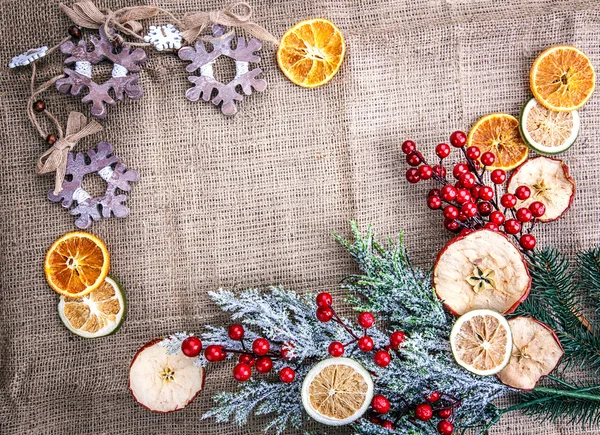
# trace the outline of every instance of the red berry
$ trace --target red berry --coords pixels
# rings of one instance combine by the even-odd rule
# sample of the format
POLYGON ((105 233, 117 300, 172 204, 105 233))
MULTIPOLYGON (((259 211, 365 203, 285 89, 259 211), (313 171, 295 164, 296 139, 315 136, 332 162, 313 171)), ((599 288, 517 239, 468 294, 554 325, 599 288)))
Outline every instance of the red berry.
POLYGON ((416 146, 414 142, 410 140, 408 140, 404 142, 401 147, 403 152, 406 154, 409 154, 413 152, 416 148, 416 146))
POLYGON ((243 363, 248 365, 252 365, 254 362, 253 356, 247 353, 243 353, 239 355, 238 361, 239 363, 243 363))
POLYGON ((365 328, 369 328, 373 326, 375 319, 372 313, 368 312, 363 312, 358 315, 358 322, 361 327, 365 328))
POLYGON ((477 206, 479 213, 483 216, 489 216, 492 211, 492 206, 490 202, 484 201, 479 203, 478 202, 477 206))
POLYGON ((330 321, 333 317, 333 312, 330 308, 326 307, 318 307, 316 311, 316 316, 318 320, 325 323, 326 322, 330 321))
POLYGON ((385 367, 389 365, 391 361, 391 359, 390 355, 387 351, 383 350, 380 350, 375 353, 374 358, 374 363, 381 367, 385 367))
POLYGON ((446 176, 446 169, 443 167, 439 165, 435 165, 432 169, 433 169, 433 173, 440 177, 445 178, 446 176))
POLYGON ((475 146, 472 146, 467 148, 466 153, 467 157, 472 160, 476 160, 480 157, 481 153, 479 148, 475 146))
POLYGON ((533 250, 536 245, 536 239, 533 235, 529 234, 525 234, 520 238, 519 242, 522 248, 526 250, 533 250))
POLYGON ((488 186, 482 186, 482 187, 479 192, 479 198, 483 200, 489 201, 490 200, 494 197, 494 189, 488 186))
POLYGON ((384 414, 388 412, 390 409, 390 403, 388 399, 384 396, 382 395, 375 395, 372 400, 371 405, 374 411, 380 414, 384 414))
POLYGON ((446 219, 453 220, 457 218, 459 213, 459 212, 458 208, 452 205, 449 205, 444 208, 443 213, 443 214, 446 219))
POLYGON ((524 186, 520 186, 515 190, 515 194, 518 199, 523 201, 529 198, 531 193, 530 187, 522 185, 524 186))
POLYGON ((364 336, 358 339, 358 347, 361 351, 366 352, 368 352, 372 350, 374 346, 374 343, 371 337, 367 336, 364 336))
POLYGON ((236 380, 240 382, 242 382, 246 381, 250 378, 251 374, 251 367, 248 365, 243 363, 239 363, 234 367, 233 371, 233 375, 236 380))
POLYGON ((473 231, 470 229, 468 228, 466 228, 462 230, 461 231, 459 235, 462 236, 466 236, 472 233, 473 231))
POLYGON ((244 329, 242 325, 238 324, 234 324, 229 327, 228 332, 229 337, 233 340, 240 340, 243 338, 244 334, 244 329))
POLYGON ((467 140, 467 136, 464 132, 460 131, 456 131, 451 134, 450 139, 450 143, 455 147, 460 148, 464 146, 466 144, 467 140))
POLYGON ((257 355, 261 356, 265 355, 269 352, 270 348, 270 344, 268 340, 264 338, 257 338, 252 344, 252 351, 257 355))
POLYGON ((456 200, 459 204, 463 204, 464 203, 472 200, 470 193, 467 189, 461 188, 462 189, 458 189, 457 194, 456 200))
POLYGON ((445 200, 446 201, 452 201, 456 198, 457 194, 457 190, 454 186, 448 185, 446 185, 441 189, 440 194, 441 198, 445 200))
POLYGON ((195 357, 199 355, 202 349, 202 343, 200 339, 194 336, 190 336, 185 339, 182 343, 181 348, 183 354, 189 357, 195 357))
POLYGON ((421 162, 421 159, 417 153, 413 152, 413 153, 407 155, 406 157, 406 161, 409 165, 414 167, 418 166, 421 162))
POLYGON ((479 193, 481 189, 482 186, 476 184, 472 187, 471 187, 470 191, 473 198, 478 199, 479 197, 479 193))
POLYGON ((466 172, 460 176, 460 181, 461 185, 465 188, 470 188, 474 186, 476 182, 476 179, 474 175, 470 172, 466 172))
POLYGON ((505 182, 506 178, 506 173, 505 171, 500 169, 497 169, 493 171, 492 172, 490 176, 491 180, 494 184, 502 184, 505 182))
POLYGON ((437 411, 437 413, 438 417, 445 419, 450 418, 452 414, 452 409, 450 408, 444 408, 437 411))
POLYGON ((515 195, 509 193, 505 193, 501 198, 501 205, 506 208, 512 208, 516 205, 517 199, 515 195))
POLYGON ((459 163, 454 166, 453 170, 453 174, 454 178, 459 179, 462 174, 469 172, 469 168, 467 164, 463 163, 459 163))
POLYGON ((493 211, 490 215, 490 222, 491 222, 497 225, 502 225, 505 219, 505 217, 503 213, 499 211, 493 211))
POLYGON ((418 169, 414 168, 409 168, 406 173, 406 178, 408 182, 413 184, 420 182, 420 178, 418 169))
POLYGON ((430 179, 433 175, 433 171, 431 167, 427 165, 423 165, 418 168, 420 177, 422 180, 426 180, 430 179))
POLYGON ((381 422, 381 426, 386 429, 390 430, 394 430, 394 426, 392 422, 388 420, 384 420, 386 421, 381 422))
POLYGON ((537 218, 542 217, 545 213, 546 209, 544 204, 538 201, 534 201, 536 202, 532 202, 529 206, 530 211, 531 211, 533 216, 537 218))
POLYGON ((390 345, 396 350, 405 339, 406 338, 406 334, 404 332, 400 331, 396 331, 391 334, 390 339, 390 345))
POLYGON ((279 376, 280 380, 284 383, 290 383, 294 381, 295 377, 295 372, 292 368, 288 367, 283 367, 285 368, 282 368, 279 374, 279 376))
POLYGON ((516 217, 519 221, 523 223, 531 221, 533 217, 532 212, 527 208, 520 208, 516 213, 516 217))
POLYGON ((505 222, 504 227, 506 233, 511 234, 516 234, 521 230, 521 226, 520 222, 515 219, 509 219, 505 222))
POLYGON ((428 193, 428 197, 436 196, 439 197, 441 193, 439 189, 431 189, 428 193))
POLYGON ((267 357, 263 357, 261 358, 260 358, 256 361, 255 366, 256 370, 260 373, 268 373, 272 368, 273 364, 271 358, 267 357))
POLYGON ((415 410, 415 414, 416 418, 422 421, 427 421, 431 419, 433 415, 433 411, 430 405, 426 403, 423 403, 416 406, 415 410))
POLYGON ((430 209, 435 210, 440 209, 442 205, 442 200, 437 196, 431 196, 427 198, 427 205, 430 209))
POLYGON ((326 292, 322 292, 317 295, 316 299, 316 303, 318 307, 329 307, 332 303, 332 295, 326 292))
POLYGON ((490 152, 486 152, 482 154, 480 159, 481 163, 485 166, 490 166, 494 164, 495 160, 495 155, 490 152))
POLYGON ((461 222, 465 222, 467 220, 467 216, 461 212, 460 212, 458 216, 458 220, 461 222))
POLYGON ((449 145, 445 143, 441 143, 436 146, 435 152, 436 150, 436 155, 441 159, 445 158, 449 155, 451 150, 449 145))
POLYGON ((426 401, 430 403, 434 403, 438 401, 441 397, 441 394, 437 391, 433 391, 427 396, 426 397, 426 401))
POLYGON ((284 360, 289 360, 293 358, 293 353, 292 349, 296 347, 291 343, 289 342, 283 344, 280 350, 281 355, 284 360))
POLYGON ((340 342, 334 341, 329 345, 328 350, 329 354, 334 357, 338 357, 342 356, 345 350, 344 345, 340 342))
POLYGON ((492 222, 489 222, 484 225, 484 227, 485 229, 493 231, 499 231, 499 226, 496 224, 492 222))
POLYGON ((210 362, 215 362, 223 360, 226 356, 226 354, 222 346, 214 345, 209 345, 206 349, 204 354, 206 359, 210 362))
POLYGON ((449 421, 447 420, 442 420, 438 423, 437 428, 438 432, 442 435, 451 435, 453 432, 454 425, 449 421))
POLYGON ((450 231, 453 232, 457 232, 460 228, 460 224, 454 220, 446 219, 445 219, 444 223, 444 227, 450 231))
POLYGON ((461 213, 465 215, 467 218, 476 216, 479 208, 472 202, 465 202, 461 207, 461 213))

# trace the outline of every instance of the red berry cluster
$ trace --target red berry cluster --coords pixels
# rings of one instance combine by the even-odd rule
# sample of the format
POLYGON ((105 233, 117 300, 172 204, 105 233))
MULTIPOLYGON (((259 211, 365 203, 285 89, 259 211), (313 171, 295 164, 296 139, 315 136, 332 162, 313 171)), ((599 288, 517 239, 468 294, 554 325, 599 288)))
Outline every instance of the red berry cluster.
MULTIPOLYGON (((367 333, 367 329, 371 328, 375 323, 375 319, 372 313, 368 312, 363 312, 358 315, 358 323, 363 329, 363 335, 359 337, 352 329, 347 326, 335 312, 332 307, 333 298, 329 293, 324 292, 318 294, 316 298, 317 309, 316 314, 317 319, 322 322, 328 322, 332 320, 342 325, 352 338, 350 341, 345 344, 337 341, 332 342, 328 348, 329 354, 334 357, 339 357, 343 355, 346 347, 357 342, 357 347, 363 352, 371 352, 374 348, 374 341, 367 333)), ((374 354, 374 363, 381 367, 385 367, 389 365, 392 358, 389 351, 397 351, 399 347, 406 337, 404 332, 400 331, 396 331, 390 335, 390 344, 383 349, 377 350, 374 354)))
MULTIPOLYGON (((289 359, 289 348, 294 346, 288 343, 281 347, 280 354, 274 353, 271 349, 271 344, 266 338, 257 338, 252 342, 251 349, 247 349, 244 339, 245 330, 241 324, 232 324, 228 330, 228 335, 233 340, 240 341, 241 349, 228 349, 220 345, 209 345, 205 350, 204 355, 207 361, 212 362, 218 362, 224 360, 228 353, 235 353, 239 354, 238 363, 233 370, 233 377, 238 381, 242 382, 246 381, 251 377, 252 371, 252 366, 258 373, 265 374, 270 372, 273 366, 273 360, 280 359, 289 359)), ((181 349, 184 354, 189 357, 195 357, 199 355, 202 349, 202 343, 200 339, 194 336, 189 336, 182 342, 181 349)), ((295 371, 289 367, 285 367, 280 370, 279 375, 280 380, 285 383, 290 383, 294 381, 295 377, 295 371)))
POLYGON ((481 153, 478 147, 472 146, 465 149, 467 138, 465 132, 455 131, 450 137, 450 142, 454 148, 460 149, 465 161, 455 165, 452 170, 452 176, 457 180, 453 184, 446 176, 446 168, 442 165, 451 152, 451 147, 444 142, 436 146, 436 154, 439 158, 439 164, 434 166, 429 165, 413 141, 407 140, 402 145, 402 150, 406 155, 406 162, 413 167, 407 170, 406 177, 411 184, 432 178, 440 184, 442 188, 430 190, 427 197, 427 206, 433 210, 441 210, 445 219, 444 227, 450 231, 464 235, 481 228, 503 232, 514 237, 524 251, 532 250, 536 244, 536 239, 531 233, 536 220, 545 213, 545 206, 541 202, 535 201, 527 208, 516 209, 517 199, 524 200, 530 198, 531 192, 527 186, 519 186, 514 193, 506 193, 499 197, 498 186, 506 183, 507 175, 503 169, 496 169, 490 172, 491 185, 486 185, 483 179, 486 172, 486 168, 493 165, 496 159, 495 155, 490 152, 481 153))

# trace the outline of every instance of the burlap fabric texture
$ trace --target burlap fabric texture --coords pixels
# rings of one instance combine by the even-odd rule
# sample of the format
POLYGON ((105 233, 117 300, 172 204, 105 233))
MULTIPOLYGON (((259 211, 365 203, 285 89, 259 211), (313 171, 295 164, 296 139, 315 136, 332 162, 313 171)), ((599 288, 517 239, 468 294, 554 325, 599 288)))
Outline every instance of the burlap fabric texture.
MULTIPOLYGON (((244 100, 236 117, 226 118, 212 104, 188 102, 183 95, 190 85, 182 60, 152 51, 140 77, 145 93, 142 101, 121 103, 110 111, 102 134, 77 146, 80 151, 103 139, 111 141, 126 164, 142 174, 130 198, 131 217, 95 223, 91 231, 107 242, 112 256, 111 270, 127 288, 130 312, 119 334, 99 340, 78 339, 61 326, 56 313, 57 297, 45 283, 42 266, 45 251, 57 237, 74 229, 72 216, 45 197, 54 184, 51 176, 35 176, 36 159, 47 148, 27 122, 25 105, 29 78, 26 73, 0 68, 1 157, 0 252, 2 256, 0 306, 0 434, 148 434, 259 434, 267 418, 255 418, 243 428, 200 420, 216 391, 232 388, 231 366, 209 370, 205 392, 186 410, 170 415, 154 415, 136 404, 127 390, 127 368, 134 353, 146 341, 178 330, 199 331, 203 324, 227 321, 207 298, 207 291, 223 287, 237 289, 282 283, 298 291, 331 291, 340 296, 337 282, 356 267, 329 233, 348 234, 350 218, 375 225, 381 236, 404 230, 407 245, 419 266, 430 267, 434 256, 450 236, 441 227, 441 217, 425 208, 426 186, 407 184, 399 143, 412 137, 429 153, 456 128, 467 129, 479 116, 498 111, 516 114, 528 95, 528 71, 533 60, 545 47, 567 42, 582 48, 600 69, 600 11, 598 1, 438 0, 427 1, 347 0, 254 1, 256 21, 278 36, 299 20, 324 16, 336 22, 346 35, 348 55, 337 77, 324 87, 310 91, 293 85, 279 72, 272 47, 264 47, 262 66, 269 88, 244 100)), ((573 207, 562 220, 538 228, 540 245, 554 244, 567 253, 600 244, 600 184, 598 180, 600 97, 597 93, 581 111, 582 130, 576 146, 563 155, 579 187, 573 207)), ((70 24, 59 12, 56 0, 5 0, 0 3, 0 61, 4 65, 26 48, 57 43, 70 24)), ((538 423, 517 414, 505 418, 493 432, 497 434, 600 434, 600 429, 538 423)), ((70 110, 87 111, 76 98, 50 91, 43 98, 64 122, 70 110)), ((220 1, 183 0, 159 5, 182 11, 218 9, 226 5, 220 1)), ((39 63, 44 76, 60 72, 59 55, 39 63)), ((124 0, 99 3, 113 9, 133 4, 124 0)), ((319 434, 326 430, 321 426, 312 426, 319 434)))

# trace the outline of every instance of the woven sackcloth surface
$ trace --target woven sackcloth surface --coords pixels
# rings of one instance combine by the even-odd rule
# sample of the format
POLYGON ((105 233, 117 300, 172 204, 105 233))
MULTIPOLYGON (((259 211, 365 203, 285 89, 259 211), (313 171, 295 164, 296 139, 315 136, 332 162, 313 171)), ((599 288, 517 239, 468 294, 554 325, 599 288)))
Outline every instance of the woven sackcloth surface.
MULTIPOLYGON (((227 321, 206 294, 220 287, 235 289, 282 284, 301 292, 327 290, 341 295, 337 282, 356 269, 350 258, 332 238, 331 232, 349 235, 349 220, 356 218, 363 227, 372 222, 381 236, 404 230, 407 245, 419 266, 428 267, 449 236, 441 227, 441 218, 423 205, 427 187, 407 184, 399 144, 408 136, 430 151, 454 129, 467 129, 481 115, 497 111, 516 114, 528 95, 528 72, 533 59, 546 47, 563 42, 580 46, 600 68, 600 8, 597 1, 442 0, 255 0, 255 20, 278 36, 299 20, 327 16, 343 30, 348 46, 346 61, 332 83, 313 91, 292 85, 278 69, 273 47, 263 48, 261 65, 270 87, 243 100, 236 116, 228 119, 210 104, 189 102, 184 95, 189 84, 182 60, 152 51, 140 75, 145 97, 112 107, 101 135, 83 140, 76 149, 83 150, 104 139, 112 143, 125 163, 142 174, 130 197, 131 217, 95 223, 91 231, 106 242, 112 255, 111 270, 126 287, 129 301, 128 319, 117 335, 95 341, 76 338, 61 325, 56 313, 57 295, 46 285, 42 268, 45 251, 57 237, 74 229, 73 217, 46 197, 53 184, 52 176, 36 176, 35 161, 46 148, 26 119, 29 73, 6 68, 11 57, 31 47, 56 44, 71 23, 59 11, 57 1, 3 0, 0 4, 0 162, 0 258, 0 434, 124 433, 258 434, 268 418, 255 418, 244 428, 200 420, 216 391, 232 389, 231 366, 209 370, 203 394, 184 411, 168 415, 154 415, 136 404, 127 389, 127 368, 132 357, 143 342, 180 330, 199 331, 204 324, 227 321)), ((596 95, 581 111, 582 131, 577 143, 564 156, 578 184, 578 195, 571 210, 559 221, 538 228, 540 245, 554 244, 567 253, 600 244, 600 184, 598 180, 600 141, 600 95, 596 95)), ((600 434, 598 429, 547 423, 539 424, 517 413, 503 419, 494 434, 600 434)), ((42 97, 63 123, 71 109, 89 113, 78 99, 50 90, 42 97)), ((223 8, 227 4, 214 0, 182 0, 159 4, 180 12, 223 8)), ((41 78, 60 73, 62 54, 40 61, 41 78)), ((115 9, 133 4, 126 1, 102 1, 97 4, 115 9)), ((319 434, 326 428, 312 425, 319 434)))

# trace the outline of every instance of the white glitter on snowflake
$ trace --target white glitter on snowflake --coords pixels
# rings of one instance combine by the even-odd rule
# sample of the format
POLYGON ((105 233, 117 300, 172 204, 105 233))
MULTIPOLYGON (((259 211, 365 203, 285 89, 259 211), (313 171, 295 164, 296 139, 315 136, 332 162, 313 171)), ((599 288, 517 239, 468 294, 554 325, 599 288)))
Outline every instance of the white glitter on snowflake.
POLYGON ((9 64, 9 68, 13 68, 27 65, 36 60, 46 55, 48 48, 47 46, 42 46, 42 47, 30 49, 23 53, 17 56, 13 57, 9 64))
POLYGON ((182 37, 182 33, 171 24, 169 24, 162 26, 150 26, 148 34, 144 38, 145 41, 153 44, 157 51, 161 51, 168 49, 178 49, 181 47, 182 37))

